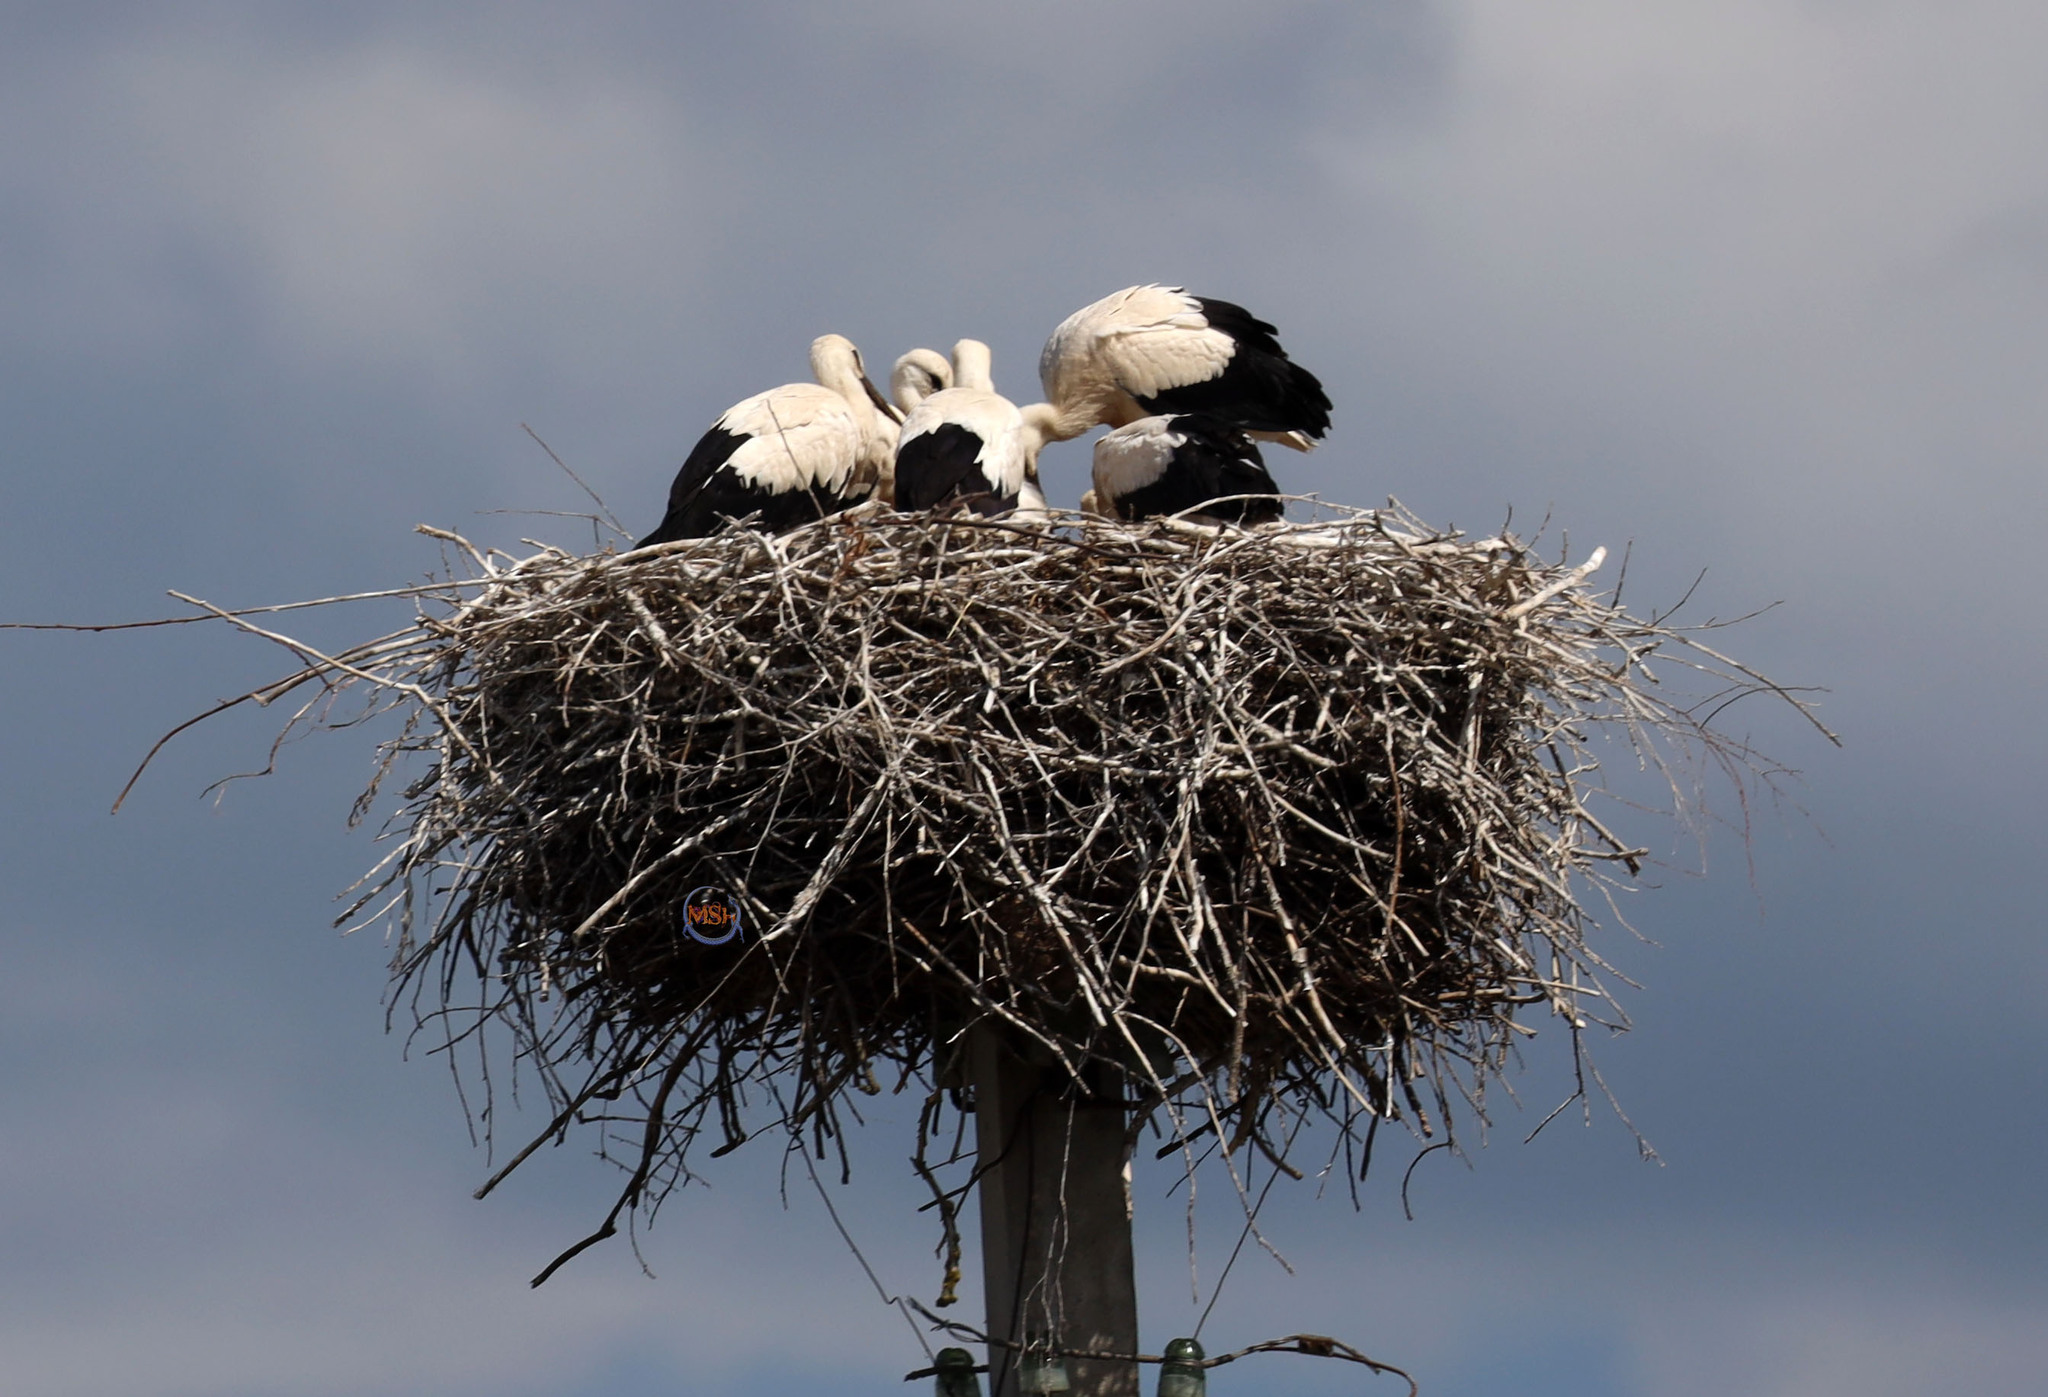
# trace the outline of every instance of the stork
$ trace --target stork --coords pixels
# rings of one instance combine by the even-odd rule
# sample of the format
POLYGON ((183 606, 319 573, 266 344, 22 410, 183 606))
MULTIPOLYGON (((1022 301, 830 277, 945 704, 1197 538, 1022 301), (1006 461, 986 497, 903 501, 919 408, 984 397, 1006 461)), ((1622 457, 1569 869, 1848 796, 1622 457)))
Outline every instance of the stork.
POLYGON ((762 528, 780 531, 835 513, 869 497, 884 485, 895 448, 899 418, 867 378, 857 348, 845 337, 829 333, 811 343, 810 361, 815 383, 788 383, 745 399, 727 410, 697 443, 672 482, 667 511, 658 528, 634 547, 711 535, 731 521, 753 517, 762 528))
POLYGON ((1099 423, 1121 428, 1151 414, 1206 413, 1255 437, 1307 451, 1328 431, 1331 405, 1317 377, 1288 358, 1275 336, 1275 327, 1233 303, 1194 296, 1177 287, 1145 285, 1127 288, 1073 313, 1055 329, 1040 357, 1040 376, 1047 397, 1058 411, 1052 439, 1065 440, 1099 423))
POLYGON ((907 511, 928 509, 958 499, 978 513, 998 513, 1020 508, 1043 511, 1045 501, 1037 486, 1036 457, 1051 434, 1055 411, 1046 403, 1021 409, 993 390, 989 346, 976 340, 962 340, 955 345, 952 365, 954 385, 917 402, 903 424, 895 464, 896 506, 907 511))
MULTIPOLYGON (((952 387, 954 382, 954 367, 944 356, 933 350, 919 347, 906 352, 895 361, 890 376, 890 398, 900 413, 906 416, 928 397, 952 387)), ((875 498, 893 506, 895 502, 894 453, 875 492, 875 498)))
MULTIPOLYGON (((1045 442, 1052 439, 1048 431, 1055 414, 1047 405, 1024 406, 1018 410, 1026 422, 1029 443, 1024 466, 1024 475, 1011 517, 1016 520, 1045 520, 1047 505, 1039 480, 1037 458, 1045 442)), ((990 350, 985 343, 969 339, 956 342, 952 363, 957 386, 980 389, 994 395, 990 350)))
POLYGON ((1196 511, 1195 517, 1205 522, 1262 523, 1280 518, 1284 508, 1258 449, 1242 430, 1213 416, 1191 414, 1147 416, 1111 431, 1095 443, 1090 498, 1084 501, 1084 510, 1132 522, 1150 517, 1196 511))

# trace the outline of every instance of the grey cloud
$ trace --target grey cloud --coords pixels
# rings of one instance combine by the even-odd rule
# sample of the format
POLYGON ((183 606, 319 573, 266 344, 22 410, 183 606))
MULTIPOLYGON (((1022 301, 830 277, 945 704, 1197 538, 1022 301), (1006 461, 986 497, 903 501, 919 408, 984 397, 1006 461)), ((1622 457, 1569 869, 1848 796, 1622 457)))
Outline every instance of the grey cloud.
MULTIPOLYGON (((650 298, 688 302, 701 286, 705 253, 719 231, 696 217, 690 186, 701 183, 687 120, 659 93, 607 83, 528 85, 416 47, 393 44, 306 55, 184 41, 99 55, 62 79, 92 115, 9 184, 32 187, 54 268, 37 320, 87 330, 67 308, 109 294, 95 284, 111 274, 121 304, 95 307, 95 350, 133 334, 120 309, 140 308, 158 346, 191 326, 146 313, 165 268, 187 258, 204 268, 206 298, 188 316, 238 314, 314 373, 337 360, 373 361, 390 371, 425 373, 445 389, 465 386, 519 358, 537 336, 536 312, 566 304, 585 317, 619 317, 650 298)), ((16 109, 46 109, 58 95, 47 83, 14 92, 16 109)), ((575 372, 575 358, 557 353, 555 370, 575 372)))
MULTIPOLYGON (((464 5, 13 7, 1 20, 0 166, 0 590, 12 615, 137 615, 171 585, 238 602, 387 584, 433 564, 413 521, 580 542, 573 524, 469 511, 583 504, 516 428, 530 420, 635 524, 648 524, 680 452, 727 402, 800 373, 812 334, 846 331, 875 359, 971 333, 994 344, 999 384, 1028 394, 1039 342, 1067 310, 1129 281, 1171 279, 1251 304, 1332 387, 1338 432, 1321 452, 1276 463, 1291 484, 1482 528, 1554 514, 1577 552, 1635 541, 1631 594, 1658 603, 1710 566, 1701 614, 1789 602, 1724 641, 1793 681, 1831 683, 1843 754, 1758 710, 1749 730, 1802 767, 1825 841, 1794 816, 1760 823, 1754 889, 1738 840, 1714 836, 1704 884, 1672 871, 1629 909, 1661 948, 1614 938, 1640 1027, 1600 1059, 1670 1166, 1645 1170, 1613 1122, 1515 1143, 1566 1089, 1548 1043, 1471 1175, 1437 1155, 1416 1176, 1414 1226, 1379 1179, 1360 1219, 1296 1191, 1274 1217, 1300 1282, 1252 1257, 1214 1322, 1233 1337, 1320 1326, 1423 1363, 1435 1391, 1811 1393, 2017 1382, 2038 1360, 2038 1123, 2047 954, 2032 891, 2043 753, 2031 542, 2046 523, 2043 331, 2042 19, 2032 7, 1467 2, 1429 6, 464 5)), ((12 1386, 31 1393, 783 1390, 843 1355, 880 1394, 915 1352, 806 1200, 782 1214, 764 1155, 675 1203, 648 1240, 656 1285, 613 1243, 527 1300, 524 1277, 581 1227, 612 1175, 570 1150, 487 1204, 440 1071, 376 1037, 380 951, 320 930, 370 846, 338 832, 364 753, 345 739, 287 750, 282 774, 209 813, 189 797, 213 775, 262 763, 266 719, 188 740, 115 823, 101 814, 132 760, 172 720, 277 668, 250 646, 188 634, 61 642, 0 637, 8 910, 0 1026, 11 1066, 0 1144, 12 1386)), ((852 1217, 891 1285, 922 1285, 931 1264, 886 1119, 870 1131, 852 1217)), ((1173 1203, 1148 1193, 1148 1337, 1185 1325, 1173 1203)), ((1047 454, 1055 494, 1078 495, 1086 451, 1047 454)), ((1330 1391, 1326 1375, 1267 1370, 1279 1391, 1330 1391)))

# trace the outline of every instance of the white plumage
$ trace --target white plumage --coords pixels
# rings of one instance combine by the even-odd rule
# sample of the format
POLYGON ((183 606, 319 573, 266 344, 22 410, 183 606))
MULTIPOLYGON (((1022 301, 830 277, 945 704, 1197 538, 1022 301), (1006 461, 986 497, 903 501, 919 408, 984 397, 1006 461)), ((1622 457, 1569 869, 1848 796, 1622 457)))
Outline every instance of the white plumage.
POLYGON ((1049 338, 1040 360, 1041 381, 1051 402, 1116 404, 1127 420, 1144 414, 1133 411, 1132 399, 1220 375, 1236 350, 1229 336, 1209 327, 1197 300, 1177 288, 1147 285, 1127 288, 1079 310, 1062 322, 1049 338))
POLYGON ((1305 450, 1328 431, 1330 403, 1316 377, 1289 359, 1275 337, 1275 328, 1234 303, 1192 296, 1180 288, 1146 285, 1127 288, 1073 313, 1054 330, 1040 358, 1040 378, 1048 400, 1057 409, 1053 439, 1073 437, 1100 423, 1120 427, 1151 414, 1206 412, 1249 433, 1305 450))
POLYGON ((867 434, 853 407, 840 394, 820 385, 790 384, 750 397, 723 414, 715 426, 744 439, 723 462, 722 469, 747 484, 776 494, 815 487, 842 494, 859 468, 867 434))
POLYGON ((733 520, 752 516, 769 529, 785 529, 847 507, 885 487, 897 440, 897 419, 865 375, 857 348, 841 335, 824 335, 813 342, 809 357, 816 382, 786 384, 742 400, 726 411, 699 441, 672 482, 667 512, 660 526, 635 547, 712 534, 733 520))

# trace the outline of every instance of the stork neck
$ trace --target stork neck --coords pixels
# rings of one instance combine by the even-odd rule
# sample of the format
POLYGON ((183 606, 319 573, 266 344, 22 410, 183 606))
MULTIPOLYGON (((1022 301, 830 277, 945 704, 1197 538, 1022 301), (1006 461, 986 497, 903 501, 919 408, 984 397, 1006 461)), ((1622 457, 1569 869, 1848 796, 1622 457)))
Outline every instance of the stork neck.
POLYGON ((971 339, 957 341, 953 351, 953 380, 956 387, 980 389, 993 392, 992 357, 988 344, 971 339))
POLYGON ((1045 442, 1070 440, 1083 434, 1099 424, 1100 418, 1083 408, 1057 406, 1051 403, 1042 402, 1023 406, 1020 410, 1028 429, 1034 432, 1045 442))
POLYGON ((824 355, 813 357, 813 370, 816 381, 845 399, 864 429, 871 430, 880 416, 868 394, 868 385, 855 358, 824 355))

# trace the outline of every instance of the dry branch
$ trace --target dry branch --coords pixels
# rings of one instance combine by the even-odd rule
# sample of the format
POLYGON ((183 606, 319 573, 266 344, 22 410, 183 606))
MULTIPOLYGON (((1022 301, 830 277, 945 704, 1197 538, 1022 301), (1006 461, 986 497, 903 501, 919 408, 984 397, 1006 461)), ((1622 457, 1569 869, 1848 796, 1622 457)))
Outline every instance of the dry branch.
POLYGON ((1348 1137, 1393 1119, 1433 1136, 1482 1106, 1530 1012, 1620 1025, 1605 965, 1587 942, 1589 896, 1640 859, 1591 812, 1596 738, 1618 730, 1649 758, 1749 778, 1751 762, 1650 674, 1653 655, 1690 667, 1714 696, 1779 689, 1663 622, 1637 620, 1582 586, 1593 566, 1546 566, 1515 540, 1434 536, 1400 515, 1346 512, 1333 523, 1238 532, 1167 521, 1135 528, 1072 519, 1046 530, 970 518, 912 519, 864 510, 777 538, 742 531, 618 556, 544 552, 506 565, 454 539, 474 568, 422 604, 414 628, 360 652, 329 656, 230 616, 306 658, 302 676, 404 713, 380 770, 410 777, 391 853, 364 885, 355 915, 392 924, 400 1000, 489 1076, 495 1029, 546 1088, 553 1120, 485 1189, 543 1144, 589 1124, 621 1154, 629 1179, 599 1236, 688 1177, 693 1150, 731 1150, 772 1120, 824 1153, 853 1094, 917 1084, 928 1096, 919 1138, 942 1139, 964 1030, 992 1018, 1078 1077, 1092 1060, 1118 1065, 1191 1164, 1203 1135, 1283 1164, 1303 1116, 1329 1116, 1348 1137), (741 934, 719 946, 692 932, 684 903, 703 888, 739 909, 741 934))

